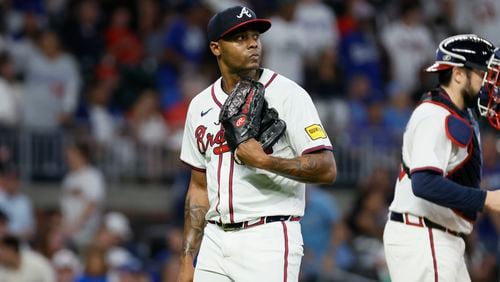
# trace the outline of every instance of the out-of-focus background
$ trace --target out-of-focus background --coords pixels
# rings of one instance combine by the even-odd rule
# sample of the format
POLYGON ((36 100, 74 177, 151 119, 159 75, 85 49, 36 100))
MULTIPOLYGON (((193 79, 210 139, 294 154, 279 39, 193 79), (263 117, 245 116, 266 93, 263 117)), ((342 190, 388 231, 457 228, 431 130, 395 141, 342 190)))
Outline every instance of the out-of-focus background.
MULTIPOLYGON (((471 31, 500 45, 500 0, 353 0, 265 0, 243 1, 219 0, 0 0, 0 278, 36 273, 35 266, 49 274, 53 270, 61 281, 175 281, 182 240, 183 202, 190 171, 178 161, 186 110, 190 100, 219 76, 215 60, 209 51, 205 32, 207 23, 212 14, 235 4, 248 5, 261 17, 271 17, 274 26, 262 36, 264 52, 263 66, 289 77, 305 88, 313 98, 330 137, 334 141, 338 172, 338 181, 331 187, 308 187, 306 214, 302 220, 305 254, 302 264, 301 281, 389 281, 383 254, 381 238, 399 167, 401 138, 407 121, 422 92, 436 84, 435 78, 423 72, 423 67, 431 63, 438 43, 446 36, 471 31), (30 262, 23 271, 13 269, 18 258, 30 262)), ((500 217, 486 214, 479 219, 475 231, 467 240, 467 261, 473 281, 498 281, 500 217)), ((483 124, 484 189, 500 189, 500 136, 483 124)))

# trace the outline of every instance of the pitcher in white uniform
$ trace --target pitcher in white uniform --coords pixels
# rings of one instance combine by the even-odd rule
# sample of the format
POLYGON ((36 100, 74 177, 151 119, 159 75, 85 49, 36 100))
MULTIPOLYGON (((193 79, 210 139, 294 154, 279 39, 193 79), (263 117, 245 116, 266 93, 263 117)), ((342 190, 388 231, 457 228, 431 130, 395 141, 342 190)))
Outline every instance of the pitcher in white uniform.
POLYGON ((300 264, 303 253, 300 219, 304 212, 305 200, 305 182, 316 183, 333 183, 336 177, 336 166, 330 141, 324 130, 313 103, 308 93, 294 82, 268 69, 260 68, 261 48, 260 35, 272 26, 269 20, 257 18, 254 12, 246 7, 236 6, 225 10, 213 16, 208 25, 208 35, 211 50, 217 60, 222 77, 199 94, 191 101, 186 121, 180 159, 192 168, 191 178, 186 197, 184 241, 181 270, 178 281, 239 281, 298 281, 300 264), (269 106, 277 110, 280 118, 286 122, 286 132, 272 148, 271 152, 264 152, 259 142, 253 138, 238 145, 237 158, 246 165, 235 164, 235 157, 225 141, 223 130, 218 118, 221 107, 241 77, 249 77, 265 85, 265 98, 269 106))
POLYGON ((490 42, 473 34, 464 34, 450 37, 441 42, 436 52, 436 62, 426 70, 438 74, 439 86, 423 95, 421 102, 414 111, 407 125, 403 138, 401 171, 396 183, 394 199, 390 206, 390 211, 383 235, 385 253, 392 281, 471 281, 464 258, 465 244, 463 237, 471 232, 478 213, 486 209, 500 213, 500 191, 487 192, 480 189, 481 170, 482 162, 479 131, 474 112, 475 107, 479 104, 479 112, 486 117, 495 128, 499 129, 499 100, 497 87, 500 71, 498 58, 498 53, 490 42))

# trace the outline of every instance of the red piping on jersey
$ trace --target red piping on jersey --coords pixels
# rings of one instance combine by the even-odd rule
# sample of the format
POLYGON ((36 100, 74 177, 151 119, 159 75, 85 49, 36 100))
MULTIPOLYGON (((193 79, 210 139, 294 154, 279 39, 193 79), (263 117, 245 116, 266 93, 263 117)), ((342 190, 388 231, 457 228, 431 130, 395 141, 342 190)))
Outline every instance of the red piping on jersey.
POLYGON ((281 221, 282 227, 283 227, 284 239, 284 245, 285 249, 284 256, 284 268, 283 281, 286 282, 287 282, 288 263, 288 255, 289 251, 288 240, 288 236, 287 227, 285 221, 281 221))
POLYGON ((206 172, 206 169, 202 168, 199 168, 192 165, 186 162, 181 160, 181 162, 188 166, 193 170, 201 172, 206 172))
POLYGON ((267 88, 273 81, 277 76, 277 73, 273 73, 273 74, 269 81, 265 84, 265 88, 267 88))
MULTIPOLYGON (((474 143, 470 142, 469 143, 467 146, 467 150, 468 156, 459 164, 452 170, 447 174, 446 178, 448 178, 458 171, 459 170, 469 161, 473 154, 473 144, 474 143)), ((457 215, 469 222, 469 223, 474 224, 474 221, 473 221, 468 218, 461 212, 457 210, 453 209, 451 210, 457 215)))
POLYGON ((420 104, 426 103, 430 103, 435 105, 440 106, 444 108, 450 112, 451 113, 457 116, 459 116, 458 113, 449 107, 441 103, 434 101, 424 101, 420 104))
POLYGON ((222 221, 222 219, 221 214, 219 210, 220 198, 220 176, 222 163, 223 155, 225 154, 220 154, 219 157, 219 159, 217 171, 217 186, 218 184, 217 199, 216 210, 219 215, 219 219, 221 223, 222 221))
POLYGON ((399 174, 398 179, 400 181, 403 179, 406 174, 406 173, 402 165, 401 165, 399 174))
POLYGON ((233 223, 234 223, 234 219, 233 202, 233 179, 234 159, 234 154, 231 153, 231 158, 229 176, 229 202, 230 222, 233 223))
POLYGON ((304 150, 301 155, 307 154, 318 151, 323 150, 333 150, 333 147, 331 146, 322 145, 314 147, 304 150))
MULTIPOLYGON (((467 147, 468 156, 459 164, 452 170, 448 173, 446 177, 448 178, 448 176, 452 175, 467 163, 471 157, 472 155, 473 145, 469 140, 469 143, 467 147)), ((441 103, 433 101, 425 101, 422 103, 429 103, 437 105, 442 107, 449 111, 451 114, 460 119, 467 121, 467 125, 470 122, 463 118, 455 111, 449 107, 441 103)), ((453 209, 452 210, 454 213, 470 223, 474 224, 474 221, 472 221, 466 217, 465 218, 464 214, 457 210, 453 209)), ((452 142, 453 143, 460 147, 465 147, 456 143, 453 139, 448 136, 448 131, 447 124, 445 124, 445 130, 448 137, 452 142)), ((446 98, 450 99, 449 96, 446 96, 446 98)), ((437 268, 436 270, 436 274, 437 276, 437 268)), ((436 276, 436 281, 437 281, 437 277, 436 276)))
POLYGON ((429 237, 431 250, 432 256, 433 261, 434 273, 435 282, 438 282, 438 275, 437 262, 435 250, 433 237, 433 233, 431 228, 428 228, 429 237))
MULTIPOLYGON (((222 108, 222 104, 217 98, 215 94, 215 90, 214 89, 215 83, 213 83, 211 89, 211 94, 212 98, 214 101, 219 107, 220 108, 222 108)), ((273 74, 269 80, 265 85, 265 88, 267 88, 274 80, 277 76, 278 75, 277 73, 273 73, 273 74)))
POLYGON ((468 162, 472 155, 473 145, 472 143, 469 143, 467 150, 468 156, 459 164, 452 170, 449 173, 448 171, 447 177, 452 175, 461 168, 468 162))
MULTIPOLYGON (((232 192, 233 184, 234 156, 235 155, 231 154, 231 159, 229 177, 229 202, 230 222, 234 224, 233 196, 233 190, 232 192)), ((216 211, 218 212, 222 223, 222 220, 219 209, 220 199, 220 176, 222 163, 222 159, 223 153, 219 157, 219 161, 217 173, 218 185, 218 198, 216 206, 216 211)), ((212 98, 219 108, 222 108, 222 104, 217 98, 215 94, 215 83, 213 83, 211 89, 211 94, 212 98)), ((269 86, 274 80, 277 76, 277 73, 273 73, 273 74, 269 80, 265 85, 265 87, 269 86)), ((326 145, 322 147, 327 147, 326 145)))
POLYGON ((434 171, 442 175, 443 175, 443 171, 442 169, 430 166, 424 166, 426 167, 421 167, 412 169, 410 172, 410 174, 414 173, 415 172, 426 170, 429 170, 434 171))
POLYGON ((222 103, 219 101, 218 100, 215 94, 215 90, 214 89, 215 84, 216 83, 212 84, 211 90, 211 94, 212 98, 219 108, 222 108, 222 103))

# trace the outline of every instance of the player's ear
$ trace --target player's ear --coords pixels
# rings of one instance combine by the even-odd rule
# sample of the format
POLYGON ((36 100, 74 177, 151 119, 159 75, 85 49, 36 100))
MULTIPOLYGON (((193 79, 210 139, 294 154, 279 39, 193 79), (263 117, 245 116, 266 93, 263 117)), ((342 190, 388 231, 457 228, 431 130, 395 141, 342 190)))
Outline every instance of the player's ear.
POLYGON ((220 48, 219 42, 213 41, 211 41, 209 45, 210 49, 213 55, 214 54, 216 56, 220 56, 221 53, 220 48))
POLYGON ((463 82, 466 78, 466 71, 464 68, 460 67, 453 67, 452 72, 453 72, 452 77, 456 84, 462 84, 463 82))

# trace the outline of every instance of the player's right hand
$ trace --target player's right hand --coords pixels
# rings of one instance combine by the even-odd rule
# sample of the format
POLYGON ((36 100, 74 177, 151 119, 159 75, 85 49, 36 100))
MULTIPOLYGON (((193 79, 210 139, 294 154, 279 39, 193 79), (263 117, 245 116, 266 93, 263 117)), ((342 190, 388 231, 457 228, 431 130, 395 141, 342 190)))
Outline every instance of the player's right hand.
POLYGON ((181 263, 180 270, 177 280, 177 282, 191 282, 193 281, 194 273, 194 269, 193 262, 185 259, 181 259, 181 263))
POLYGON ((262 168, 266 165, 264 165, 269 158, 269 157, 264 151, 261 144, 255 139, 251 138, 239 144, 235 153, 239 161, 243 164, 257 168, 262 168))
POLYGON ((491 211, 500 213, 500 190, 497 190, 493 191, 487 191, 487 193, 485 201, 485 208, 491 211))

